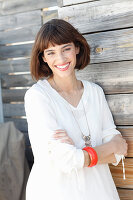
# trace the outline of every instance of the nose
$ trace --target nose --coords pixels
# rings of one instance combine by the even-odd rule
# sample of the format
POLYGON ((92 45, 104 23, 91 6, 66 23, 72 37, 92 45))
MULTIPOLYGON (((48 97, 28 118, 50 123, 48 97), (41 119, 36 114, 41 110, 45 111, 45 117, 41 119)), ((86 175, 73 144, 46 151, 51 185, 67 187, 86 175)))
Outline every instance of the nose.
POLYGON ((56 58, 57 64, 61 65, 62 63, 63 65, 66 59, 63 53, 61 52, 59 53, 58 53, 56 58))

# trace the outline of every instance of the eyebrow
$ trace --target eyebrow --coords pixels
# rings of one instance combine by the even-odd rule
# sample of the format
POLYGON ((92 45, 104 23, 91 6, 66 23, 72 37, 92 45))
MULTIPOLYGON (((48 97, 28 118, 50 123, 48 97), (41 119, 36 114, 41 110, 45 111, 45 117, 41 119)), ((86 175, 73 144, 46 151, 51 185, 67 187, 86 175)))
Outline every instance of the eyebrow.
MULTIPOLYGON (((70 44, 66 44, 68 45, 64 45, 62 48, 62 49, 68 47, 69 46, 73 46, 70 44)), ((55 50, 50 49, 49 50, 45 50, 45 52, 50 52, 55 50)))

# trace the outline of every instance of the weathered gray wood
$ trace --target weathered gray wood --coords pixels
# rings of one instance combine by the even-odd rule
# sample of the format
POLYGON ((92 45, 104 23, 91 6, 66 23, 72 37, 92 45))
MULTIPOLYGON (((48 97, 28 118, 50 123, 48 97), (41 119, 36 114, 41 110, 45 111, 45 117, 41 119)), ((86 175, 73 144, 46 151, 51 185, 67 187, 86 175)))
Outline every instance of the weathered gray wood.
MULTIPOLYGON (((119 62, 105 63, 88 65, 85 69, 81 70, 76 73, 78 79, 83 79, 94 82, 100 85, 104 90, 106 94, 123 93, 133 93, 133 86, 132 88, 133 82, 133 61, 126 61, 122 62, 119 62)), ((5 88, 14 87, 18 87, 22 86, 24 87, 31 86, 34 82, 32 79, 30 74, 28 75, 16 75, 12 76, 4 75, 2 77, 2 87, 5 88)))
POLYGON ((3 123, 4 121, 3 108, 2 95, 1 82, 1 74, 0 76, 0 123, 3 123))
POLYGON ((23 102, 24 101, 24 97, 25 93, 27 90, 28 89, 11 89, 13 90, 9 89, 11 90, 7 89, 3 89, 2 91, 3 103, 14 102, 23 102))
POLYGON ((110 108, 113 114, 115 122, 118 125, 133 125, 133 108, 132 110, 133 106, 133 94, 121 94, 117 95, 106 95, 107 100, 110 108))
POLYGON ((28 132, 28 127, 26 119, 18 118, 4 118, 5 123, 6 122, 11 121, 13 121, 17 129, 23 132, 28 132))
POLYGON ((6 46, 1 46, 0 49, 0 60, 2 60, 10 58, 27 57, 25 58, 30 57, 31 53, 32 47, 33 44, 22 44, 22 45, 6 46))
MULTIPOLYGON (((132 36, 133 32, 133 28, 129 28, 131 29, 128 29, 113 31, 98 33, 85 35, 85 37, 90 45, 91 47, 91 63, 96 63, 114 61, 126 60, 130 60, 132 59, 133 49, 133 38, 132 36)), ((25 45, 5 46, 1 46, 0 51, 0 59, 5 59, 9 58, 18 57, 29 56, 31 52, 32 44, 25 44, 25 45)))
POLYGON ((30 63, 29 59, 22 59, 20 60, 1 60, 0 63, 0 73, 5 74, 9 73, 22 72, 29 72, 30 68, 30 63))
POLYGON ((33 81, 30 74, 24 74, 22 75, 9 75, 11 76, 7 75, 2 75, 2 86, 3 88, 16 87, 25 87, 30 86, 34 83, 36 82, 34 81, 33 81))
POLYGON ((9 1, 11 0, 6 0, 1 3, 2 5, 0 10, 0 14, 3 15, 7 15, 20 12, 24 12, 28 11, 33 10, 44 8, 55 6, 57 6, 57 1, 55 0, 44 0, 46 1, 42 0, 37 0, 39 1, 33 0, 18 0, 20 1, 15 0, 9 1))
POLYGON ((4 117, 8 117, 6 118, 11 117, 19 117, 17 116, 21 117, 19 116, 25 116, 25 114, 24 103, 19 103, 21 104, 3 104, 3 107, 4 117))
MULTIPOLYGON (((110 108, 113 115, 114 119, 116 125, 133 125, 133 94, 120 94, 118 95, 106 95, 107 100, 110 108)), ((24 101, 24 97, 26 90, 3 90, 3 101, 4 103, 13 102, 18 102, 18 101, 22 102, 24 101)), ((10 115, 10 113, 8 113, 8 116, 10 116, 13 114, 12 111, 10 115)), ((10 105, 12 106, 11 110, 13 110, 13 106, 14 105, 10 105)), ((22 116, 24 112, 22 109, 22 116)), ((20 115, 19 111, 17 111, 19 114, 20 117, 20 115)), ((9 104, 8 106, 10 107, 9 104)), ((15 104, 14 107, 16 106, 15 104)), ((15 109, 17 110, 17 108, 15 109)), ((14 114, 15 116, 15 113, 14 114)))
POLYGON ((43 13, 43 24, 52 19, 57 18, 58 18, 58 10, 44 10, 43 13))
MULTIPOLYGON (((35 10, 37 11, 32 11, 23 13, 13 14, 15 15, 1 16, 0 19, 0 31, 4 31, 4 30, 8 31, 10 29, 21 28, 26 26, 41 25, 42 21, 41 20, 41 10, 35 10)), ((4 35, 4 32, 3 33, 4 35)))
POLYGON ((119 188, 118 191, 119 195, 121 200, 132 200, 133 198, 133 190, 129 189, 131 190, 127 189, 123 189, 119 188))
POLYGON ((0 32, 0 45, 10 44, 15 43, 19 43, 23 42, 30 41, 34 40, 36 35, 39 30, 41 26, 39 25, 40 26, 36 25, 33 25, 35 26, 30 26, 22 28, 15 30, 12 29, 12 30, 7 31, 3 33, 3 31, 0 32))
POLYGON ((115 62, 107 63, 93 64, 89 65, 85 68, 84 69, 77 72, 76 71, 77 78, 82 79, 83 79, 94 82, 100 85, 104 90, 106 94, 123 93, 133 93, 133 61, 125 61, 123 62, 115 62))
MULTIPOLYGON (((62 4, 61 4, 62 6, 74 5, 74 4, 77 4, 80 3, 81 4, 81 3, 89 2, 89 1, 92 2, 92 1, 96 1, 96 0, 59 0, 59 1, 62 1, 62 4)), ((59 6, 60 8, 61 6, 59 6)), ((60 5, 60 4, 59 4, 60 5)))
POLYGON ((128 29, 113 31, 104 32, 100 33, 84 35, 90 45, 91 49, 91 63, 109 62, 111 61, 130 60, 132 59, 133 51, 133 39, 132 34, 133 36, 133 28, 129 29, 128 29))
MULTIPOLYGON (((59 18, 60 18, 64 19, 72 24, 77 28, 78 28, 80 32, 85 33, 114 29, 129 27, 133 26, 133 11, 132 13, 133 7, 133 1, 129 0, 102 0, 99 1, 96 1, 92 2, 84 3, 72 6, 67 6, 59 9, 59 18)), ((70 1, 65 0, 65 2, 72 2, 72 0, 70 1)))

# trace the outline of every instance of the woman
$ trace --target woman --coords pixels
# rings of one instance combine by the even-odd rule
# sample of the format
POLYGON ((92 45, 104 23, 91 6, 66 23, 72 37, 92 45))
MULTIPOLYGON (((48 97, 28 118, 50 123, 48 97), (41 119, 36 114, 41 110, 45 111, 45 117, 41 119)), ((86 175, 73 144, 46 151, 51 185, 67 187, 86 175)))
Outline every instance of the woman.
POLYGON ((90 200, 119 200, 118 194, 107 163, 113 163, 117 165, 123 155, 127 155, 127 144, 116 128, 103 91, 101 87, 94 83, 84 80, 77 80, 75 73, 75 69, 80 70, 84 68, 89 64, 90 58, 90 49, 85 39, 74 27, 64 20, 58 19, 53 19, 42 26, 38 33, 32 50, 31 63, 31 74, 38 81, 26 92, 25 99, 25 107, 28 124, 28 130, 34 156, 34 164, 28 181, 26 195, 26 200, 34 200, 38 199, 43 200, 45 199, 50 200, 56 199, 61 200, 90 200))

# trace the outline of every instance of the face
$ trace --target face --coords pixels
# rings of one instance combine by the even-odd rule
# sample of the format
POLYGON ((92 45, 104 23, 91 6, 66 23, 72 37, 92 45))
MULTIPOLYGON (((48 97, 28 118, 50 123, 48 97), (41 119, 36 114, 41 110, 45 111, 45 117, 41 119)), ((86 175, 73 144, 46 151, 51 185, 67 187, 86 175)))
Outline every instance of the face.
POLYGON ((53 46, 51 45, 50 44, 48 48, 44 50, 44 55, 43 60, 48 64, 52 71, 54 75, 60 76, 61 77, 65 77, 70 75, 74 73, 74 69, 76 64, 76 56, 79 52, 79 48, 77 47, 75 47, 74 43, 66 43, 68 44, 57 45, 53 46))

